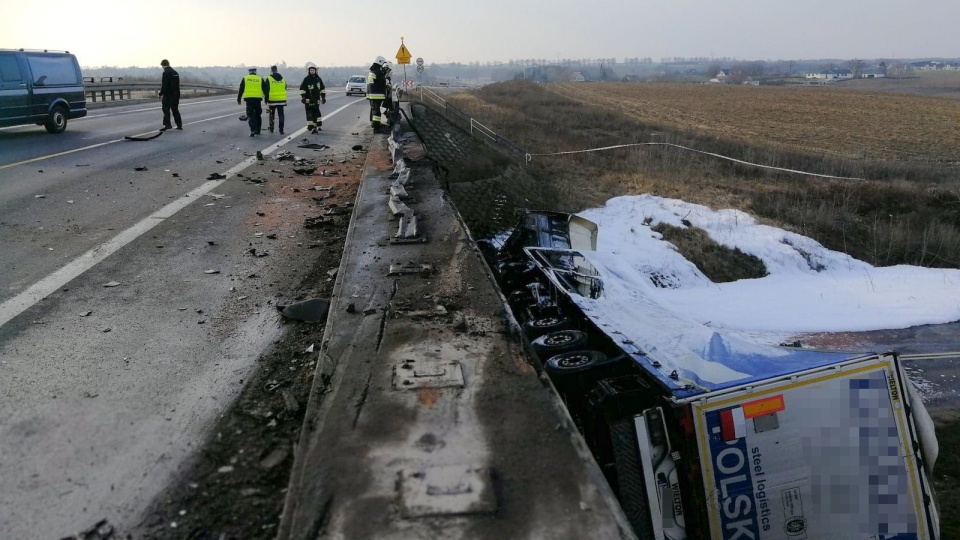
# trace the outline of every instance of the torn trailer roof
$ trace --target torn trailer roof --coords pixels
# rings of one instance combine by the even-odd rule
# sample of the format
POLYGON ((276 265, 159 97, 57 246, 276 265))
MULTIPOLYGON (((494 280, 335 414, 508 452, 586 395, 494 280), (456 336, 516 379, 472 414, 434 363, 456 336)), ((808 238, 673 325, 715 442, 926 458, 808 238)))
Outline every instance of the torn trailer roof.
POLYGON ((869 354, 796 349, 757 344, 702 324, 675 311, 650 293, 656 286, 649 277, 633 268, 616 254, 566 249, 527 247, 525 251, 530 259, 558 289, 565 292, 570 299, 599 330, 610 338, 641 367, 669 389, 676 398, 684 398, 831 365, 869 354))

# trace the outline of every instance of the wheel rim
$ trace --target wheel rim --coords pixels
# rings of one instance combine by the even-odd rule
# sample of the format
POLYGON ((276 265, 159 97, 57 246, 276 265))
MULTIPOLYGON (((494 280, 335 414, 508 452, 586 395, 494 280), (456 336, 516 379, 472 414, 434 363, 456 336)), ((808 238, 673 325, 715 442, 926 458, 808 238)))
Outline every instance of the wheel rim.
POLYGON ((568 344, 574 341, 574 337, 569 334, 561 334, 556 336, 550 336, 544 339, 544 344, 551 346, 560 346, 568 344))
POLYGON ((533 321, 532 326, 541 328, 552 326, 560 323, 562 321, 557 318, 545 318, 543 319, 538 319, 533 321))
POLYGON ((562 358, 557 363, 558 367, 565 368, 574 368, 583 366, 589 363, 591 359, 586 355, 582 354, 578 354, 562 358))
POLYGON ((65 115, 60 111, 56 111, 53 116, 53 120, 54 124, 57 128, 63 127, 65 123, 65 115))

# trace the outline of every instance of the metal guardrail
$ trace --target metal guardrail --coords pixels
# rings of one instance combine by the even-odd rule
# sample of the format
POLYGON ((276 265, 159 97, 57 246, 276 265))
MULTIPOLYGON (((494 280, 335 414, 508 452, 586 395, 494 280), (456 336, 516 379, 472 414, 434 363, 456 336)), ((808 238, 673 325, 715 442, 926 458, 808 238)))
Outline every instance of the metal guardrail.
POLYGON ((446 101, 438 94, 422 86, 417 86, 421 103, 430 104, 439 109, 444 116, 451 120, 458 122, 474 137, 492 143, 505 149, 527 161, 528 153, 511 141, 497 133, 446 101))
MULTIPOLYGON (((131 99, 132 91, 146 91, 156 93, 160 87, 160 82, 127 82, 121 81, 115 82, 108 81, 104 82, 84 82, 84 92, 92 102, 97 102, 98 93, 101 101, 114 100, 131 99)), ((234 88, 217 85, 193 83, 180 83, 181 95, 186 90, 195 94, 200 92, 207 93, 235 92, 234 88)))

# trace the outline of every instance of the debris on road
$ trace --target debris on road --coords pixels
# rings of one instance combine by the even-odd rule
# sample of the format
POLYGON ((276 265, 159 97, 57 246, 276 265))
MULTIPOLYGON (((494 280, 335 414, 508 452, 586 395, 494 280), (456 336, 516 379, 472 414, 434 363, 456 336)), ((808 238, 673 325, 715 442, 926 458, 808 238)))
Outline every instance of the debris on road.
POLYGON ((363 150, 363 145, 358 144, 351 147, 352 150, 357 151, 363 150))
POLYGON ((316 167, 312 167, 308 168, 294 168, 293 171, 294 173, 302 175, 311 175, 316 171, 316 167))
POLYGON ((42 198, 46 198, 46 195, 40 194, 34 196, 38 199, 42 198))
POLYGON ((109 523, 107 519, 102 519, 91 527, 75 535, 68 536, 61 539, 62 540, 111 540, 114 536, 115 530, 113 526, 109 523))
POLYGON ((135 169, 133 170, 143 172, 141 171, 146 171, 149 169, 145 166, 138 166, 133 168, 135 169))
POLYGON ((334 224, 336 222, 331 218, 323 216, 316 216, 318 217, 306 218, 304 221, 304 228, 316 228, 320 227, 334 224))
POLYGON ((256 151, 256 158, 261 161, 265 159, 264 158, 262 151, 257 150, 259 151, 256 151))
POLYGON ((145 137, 141 136, 125 136, 123 139, 133 141, 148 141, 156 138, 162 135, 164 133, 161 131, 154 135, 145 137))
POLYGON ((85 311, 80 314, 80 317, 86 317, 92 314, 92 311, 85 311))
POLYGON ((103 285, 103 287, 110 288, 119 286, 121 283, 116 281, 112 281, 103 285))
POLYGON ((219 274, 220 272, 220 270, 214 269, 209 269, 204 271, 205 274, 219 274))
POLYGON ((282 445, 269 452, 261 461, 259 465, 261 469, 269 470, 283 462, 288 456, 290 452, 286 445, 282 445))
POLYGON ((225 175, 218 173, 211 173, 207 178, 207 180, 212 180, 225 179, 226 177, 225 175))
POLYGON ((298 145, 299 148, 312 149, 320 150, 324 149, 328 149, 331 147, 325 144, 311 143, 306 144, 298 145))
POLYGON ((326 320, 328 309, 329 311, 329 301, 322 299, 311 299, 284 306, 277 305, 277 308, 284 317, 307 322, 322 322, 326 320))

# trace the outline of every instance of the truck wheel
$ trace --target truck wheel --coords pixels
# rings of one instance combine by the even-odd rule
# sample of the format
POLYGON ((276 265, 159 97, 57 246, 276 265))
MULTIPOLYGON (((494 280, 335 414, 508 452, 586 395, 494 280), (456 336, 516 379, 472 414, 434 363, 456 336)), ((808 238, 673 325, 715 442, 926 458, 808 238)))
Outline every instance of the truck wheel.
POLYGON ((572 351, 558 354, 549 358, 545 363, 545 368, 548 372, 559 375, 577 373, 591 368, 603 362, 608 358, 603 352, 588 350, 581 351, 572 351))
POLYGON ((575 330, 561 330, 543 335, 533 340, 532 344, 535 351, 542 356, 549 356, 558 353, 585 347, 588 340, 587 334, 581 331, 575 330))
POLYGON ((610 437, 617 479, 616 491, 622 508, 628 519, 636 536, 640 540, 654 540, 653 531, 649 509, 649 503, 645 483, 644 473, 638 457, 637 438, 632 420, 630 417, 616 420, 609 424, 610 437))
POLYGON ((566 328, 568 321, 565 317, 555 316, 545 317, 529 319, 523 325, 523 329, 528 338, 533 339, 538 337, 546 333, 562 330, 566 328))
POLYGON ((64 106, 58 105, 51 110, 47 119, 44 124, 47 131, 52 134, 58 134, 63 132, 66 128, 67 124, 68 112, 64 106))

